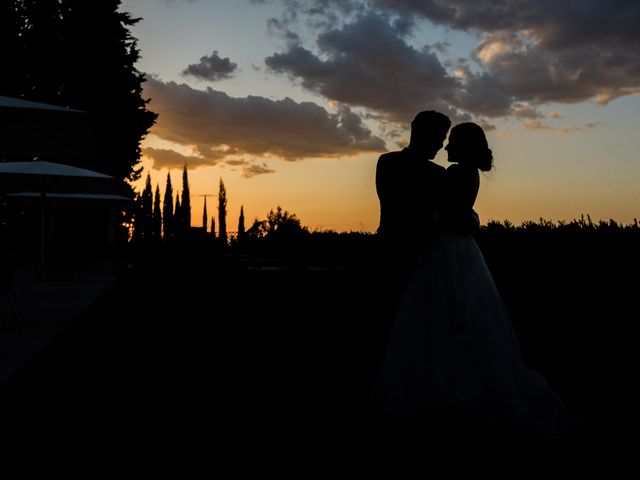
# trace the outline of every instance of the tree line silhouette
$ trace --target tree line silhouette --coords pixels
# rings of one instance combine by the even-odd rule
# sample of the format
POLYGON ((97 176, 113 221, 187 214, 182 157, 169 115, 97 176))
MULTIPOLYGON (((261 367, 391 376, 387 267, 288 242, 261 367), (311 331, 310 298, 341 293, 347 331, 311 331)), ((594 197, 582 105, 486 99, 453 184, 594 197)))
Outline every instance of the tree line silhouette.
POLYGON ((144 189, 137 194, 130 214, 131 220, 127 225, 131 225, 130 243, 140 246, 176 241, 183 242, 195 237, 212 239, 223 249, 232 245, 236 247, 246 247, 249 243, 261 240, 281 242, 298 238, 309 233, 308 228, 303 226, 297 216, 277 206, 275 210, 270 210, 265 220, 255 219, 252 225, 247 229, 245 225, 244 206, 240 207, 237 230, 231 235, 227 228, 227 190, 221 177, 219 180, 217 202, 217 224, 215 215, 208 217, 206 195, 200 195, 204 198, 202 227, 191 227, 191 196, 187 164, 182 171, 182 188, 174 194, 170 174, 167 175, 164 197, 162 199, 158 183, 153 190, 149 173, 147 175, 144 189))
MULTIPOLYGON (((379 266, 380 239, 375 233, 364 231, 337 232, 330 230, 310 230, 297 215, 278 206, 267 213, 266 218, 256 219, 247 225, 243 206, 240 207, 236 231, 228 232, 227 193, 223 180, 219 180, 216 214, 208 217, 205 196, 202 227, 192 227, 187 223, 190 216, 190 196, 187 167, 184 167, 181 191, 175 193, 168 175, 164 198, 162 202, 157 184, 153 195, 149 176, 144 191, 137 197, 134 233, 129 238, 135 247, 151 244, 193 245, 204 240, 216 246, 208 251, 250 257, 258 265, 267 258, 285 267, 303 268, 315 266, 333 268, 357 267, 374 273, 379 266)), ((574 272, 584 271, 586 275, 595 275, 594 271, 605 272, 596 275, 618 275, 625 270, 624 264, 640 264, 640 259, 633 246, 640 240, 640 225, 636 219, 628 225, 611 219, 594 221, 588 214, 569 221, 528 220, 517 225, 508 220, 500 221, 492 220, 481 226, 475 236, 498 283, 503 282, 505 290, 509 288, 510 263, 527 251, 526 259, 535 259, 537 265, 527 263, 532 281, 544 281, 544 276, 555 270, 574 272), (536 269, 543 264, 547 270, 543 273, 536 269), (587 270, 595 265, 593 272, 587 270)), ((407 225, 407 234, 411 233, 412 226, 407 225)))
MULTIPOLYGON (((227 192, 223 179, 219 179, 216 214, 208 217, 206 197, 211 195, 204 195, 202 227, 191 227, 191 196, 187 164, 183 168, 181 189, 175 192, 168 172, 163 199, 158 183, 153 190, 149 173, 143 191, 137 194, 130 217, 132 229, 129 235, 130 244, 141 245, 177 240, 184 241, 197 237, 215 240, 222 248, 231 247, 241 252, 255 251, 267 254, 308 255, 310 259, 320 256, 328 256, 342 250, 360 256, 372 258, 379 247, 379 240, 374 233, 362 231, 337 232, 330 230, 311 230, 302 223, 295 213, 290 213, 279 206, 269 211, 265 219, 255 219, 249 227, 245 227, 244 208, 241 204, 236 232, 229 232, 227 228, 227 192), (327 255, 320 254, 322 249, 327 249, 327 255)), ((556 222, 541 217, 536 221, 528 220, 516 225, 507 219, 503 221, 492 220, 481 226, 475 235, 484 248, 493 251, 498 244, 502 252, 511 250, 510 244, 533 243, 532 248, 538 251, 551 249, 554 242, 573 243, 576 249, 584 248, 585 243, 598 242, 614 239, 618 241, 636 241, 640 233, 640 225, 636 218, 631 224, 623 224, 612 219, 593 221, 589 215, 568 221, 560 220, 556 222)), ((411 226, 407 226, 407 234, 411 232, 411 226)))

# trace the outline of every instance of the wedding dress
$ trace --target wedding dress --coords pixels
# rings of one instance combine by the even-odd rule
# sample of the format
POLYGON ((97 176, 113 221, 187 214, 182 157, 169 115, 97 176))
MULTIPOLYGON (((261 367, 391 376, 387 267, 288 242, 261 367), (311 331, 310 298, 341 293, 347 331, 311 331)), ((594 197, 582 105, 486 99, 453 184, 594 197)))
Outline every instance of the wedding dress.
POLYGON ((480 250, 471 235, 439 234, 434 237, 418 261, 414 272, 406 287, 395 316, 386 352, 374 389, 374 403, 387 416, 409 419, 450 421, 452 416, 472 417, 488 426, 496 425, 520 432, 555 433, 564 408, 563 402, 540 374, 526 369, 522 362, 516 337, 507 311, 480 250))

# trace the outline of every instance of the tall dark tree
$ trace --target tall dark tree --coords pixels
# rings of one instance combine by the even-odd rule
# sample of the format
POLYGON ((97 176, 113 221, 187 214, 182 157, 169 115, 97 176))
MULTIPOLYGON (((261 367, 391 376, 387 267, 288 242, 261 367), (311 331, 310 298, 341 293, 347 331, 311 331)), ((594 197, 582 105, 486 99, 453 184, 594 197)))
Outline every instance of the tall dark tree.
POLYGON ((240 239, 244 237, 245 233, 245 223, 244 225, 245 220, 243 208, 243 206, 241 206, 239 219, 238 224, 237 238, 240 239))
POLYGON ((182 186, 181 209, 181 221, 183 232, 186 234, 189 230, 191 226, 191 218, 190 195, 190 191, 188 177, 187 165, 185 163, 182 178, 182 186))
POLYGON ((140 229, 139 237, 142 241, 147 242, 151 240, 153 235, 153 224, 152 220, 153 214, 153 193, 152 191, 150 175, 148 173, 146 180, 145 187, 140 197, 139 209, 137 209, 136 222, 136 228, 140 229))
POLYGON ((215 218, 213 215, 211 218, 211 227, 210 232, 211 236, 215 241, 216 237, 216 231, 215 218))
POLYGON ((207 223, 208 217, 207 213, 206 194, 204 197, 203 217, 202 227, 205 234, 207 233, 207 223))
POLYGON ((81 0, 3 0, 0 4, 0 50, 3 66, 0 82, 0 95, 17 97, 80 109, 90 114, 94 131, 103 140, 93 153, 97 158, 92 168, 123 179, 135 180, 140 177, 140 143, 158 116, 147 109, 147 102, 142 96, 143 74, 136 69, 135 64, 139 58, 138 42, 129 31, 139 20, 124 12, 119 11, 121 0, 103 0, 96 2, 81 0))
POLYGON ((173 204, 173 191, 171 182, 171 178, 169 173, 167 173, 167 178, 164 196, 163 207, 163 235, 165 239, 170 239, 172 235, 174 207, 173 204))
POLYGON ((174 215, 173 234, 176 236, 180 236, 183 229, 182 216, 182 209, 180 201, 180 193, 178 192, 176 193, 175 206, 174 215))
POLYGON ((162 219, 161 206, 159 185, 157 183, 156 185, 153 208, 152 229, 152 236, 154 240, 158 241, 161 239, 162 225, 162 219))
POLYGON ((218 206, 218 228, 219 230, 218 237, 225 246, 227 243, 226 218, 227 211, 226 209, 227 205, 226 190, 222 178, 220 178, 219 183, 218 206))
POLYGON ((133 216, 132 214, 133 222, 133 232, 132 237, 133 243, 139 245, 143 241, 142 200, 142 193, 139 192, 135 194, 133 205, 133 216))

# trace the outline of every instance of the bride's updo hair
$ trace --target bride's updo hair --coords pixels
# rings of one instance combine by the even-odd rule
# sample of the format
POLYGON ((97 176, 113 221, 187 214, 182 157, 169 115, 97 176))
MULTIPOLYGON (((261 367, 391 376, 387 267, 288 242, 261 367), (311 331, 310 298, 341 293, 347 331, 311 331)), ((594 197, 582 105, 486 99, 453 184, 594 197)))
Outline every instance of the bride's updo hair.
POLYGON ((459 153, 458 160, 459 163, 465 163, 474 166, 482 171, 488 171, 492 169, 493 165, 493 159, 492 150, 489 148, 487 140, 483 130, 478 124, 471 122, 466 122, 454 126, 450 132, 449 141, 455 140, 456 145, 456 149, 459 153))

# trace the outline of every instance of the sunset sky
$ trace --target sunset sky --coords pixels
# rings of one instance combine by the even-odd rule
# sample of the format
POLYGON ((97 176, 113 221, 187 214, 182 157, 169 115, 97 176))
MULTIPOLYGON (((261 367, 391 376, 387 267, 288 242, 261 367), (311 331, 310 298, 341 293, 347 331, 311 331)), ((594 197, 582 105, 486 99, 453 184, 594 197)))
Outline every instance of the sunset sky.
MULTIPOLYGON (((168 170, 175 188, 180 188, 181 166, 188 161, 192 196, 192 224, 202 225, 202 194, 217 195, 219 177, 224 180, 228 194, 229 229, 234 231, 241 204, 248 223, 279 205, 300 217, 311 229, 376 230, 379 210, 374 183, 375 163, 381 152, 402 148, 408 139, 409 123, 417 111, 432 109, 448 114, 454 123, 473 119, 484 127, 494 153, 495 169, 483 177, 476 208, 483 223, 490 220, 569 219, 588 213, 595 219, 614 219, 626 223, 640 216, 640 5, 637 1, 559 0, 369 0, 123 0, 122 9, 144 19, 132 29, 142 56, 137 68, 148 75, 144 93, 159 118, 144 144, 144 178, 148 172, 163 192, 168 170)), ((213 214, 215 197, 208 199, 208 212, 213 214)), ((447 165, 444 150, 435 161, 447 165)))

